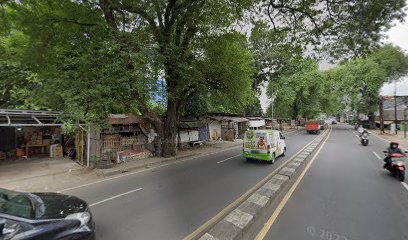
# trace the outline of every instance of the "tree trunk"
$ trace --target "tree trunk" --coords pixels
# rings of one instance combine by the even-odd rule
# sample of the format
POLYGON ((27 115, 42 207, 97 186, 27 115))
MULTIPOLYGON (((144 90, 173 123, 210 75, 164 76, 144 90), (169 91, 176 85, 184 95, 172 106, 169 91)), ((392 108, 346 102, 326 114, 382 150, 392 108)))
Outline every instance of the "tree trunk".
POLYGON ((370 129, 374 129, 376 128, 375 123, 375 116, 374 112, 370 112, 368 113, 369 123, 370 129))
POLYGON ((178 100, 168 100, 168 107, 166 117, 164 124, 163 134, 162 151, 162 156, 165 157, 175 156, 177 151, 176 139, 177 135, 177 124, 179 120, 180 114, 180 104, 178 100))

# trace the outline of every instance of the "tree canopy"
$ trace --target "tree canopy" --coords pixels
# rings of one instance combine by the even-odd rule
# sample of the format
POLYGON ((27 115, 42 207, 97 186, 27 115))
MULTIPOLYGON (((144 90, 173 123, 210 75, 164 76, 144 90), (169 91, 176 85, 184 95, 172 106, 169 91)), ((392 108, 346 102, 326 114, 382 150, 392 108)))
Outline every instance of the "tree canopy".
POLYGON ((361 113, 368 116, 373 126, 374 122, 374 113, 378 108, 378 104, 379 92, 384 83, 398 79, 408 73, 408 55, 398 47, 390 45, 385 45, 376 49, 368 56, 354 59, 343 63, 327 71, 319 71, 317 61, 309 59, 304 59, 301 61, 296 61, 296 67, 292 68, 290 72, 283 74, 269 85, 268 92, 269 96, 276 95, 275 112, 275 116, 296 118, 299 117, 315 117, 322 113, 328 115, 337 115, 343 113, 344 109, 348 108, 355 114, 361 113))
MULTIPOLYGON (((315 105, 330 109, 323 100, 307 102, 308 97, 329 88, 331 84, 315 85, 326 75, 317 71, 317 64, 309 59, 304 60, 303 56, 321 52, 329 54, 334 59, 348 59, 355 56, 364 56, 379 45, 383 32, 390 27, 393 20, 403 18, 404 0, 340 1, 296 0, 292 1, 240 0, 159 0, 155 1, 135 0, 100 0, 78 1, 54 0, 27 0, 23 1, 3 0, 0 4, 0 83, 2 87, 0 101, 1 106, 59 110, 76 113, 89 121, 98 122, 110 113, 134 112, 143 115, 156 127, 164 156, 174 155, 176 151, 175 140, 177 123, 184 114, 197 114, 213 111, 240 112, 259 112, 259 105, 256 97, 262 84, 272 81, 291 103, 289 115, 305 115, 314 114, 315 105), (162 83, 165 90, 165 104, 156 104, 155 99, 162 83), (283 83, 288 82, 297 87, 292 89, 283 83)), ((401 70, 390 68, 386 70, 387 76, 393 76, 401 70)), ((387 61, 380 56, 372 62, 387 61)))

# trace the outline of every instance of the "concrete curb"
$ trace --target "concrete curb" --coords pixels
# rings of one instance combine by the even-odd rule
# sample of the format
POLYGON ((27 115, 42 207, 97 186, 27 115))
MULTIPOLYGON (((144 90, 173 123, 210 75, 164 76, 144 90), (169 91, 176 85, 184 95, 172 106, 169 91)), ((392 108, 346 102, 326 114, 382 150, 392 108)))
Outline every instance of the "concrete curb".
MULTIPOLYGON (((230 146, 226 148, 218 147, 211 145, 210 146, 215 149, 215 151, 210 153, 194 153, 181 156, 177 156, 168 158, 158 158, 159 160, 155 162, 145 163, 136 164, 132 166, 119 166, 115 168, 107 169, 96 169, 94 170, 96 175, 101 176, 107 177, 128 172, 136 170, 142 168, 147 168, 170 162, 191 158, 192 159, 204 156, 218 153, 227 150, 237 147, 241 145, 241 143, 238 144, 233 146, 230 146), (222 149, 223 150, 218 150, 218 149, 222 149)), ((302 130, 293 129, 293 130, 286 132, 282 133, 285 134, 291 134, 302 130)))
POLYGON ((326 130, 326 131, 310 143, 298 154, 278 168, 278 172, 272 176, 269 180, 262 185, 244 201, 218 222, 203 233, 199 239, 200 240, 238 240, 245 239, 245 234, 250 227, 254 224, 255 220, 259 218, 261 214, 278 196, 285 187, 287 185, 291 182, 292 178, 296 179, 298 174, 301 170, 302 165, 309 157, 313 155, 318 147, 326 137, 330 131, 326 130))
POLYGON ((207 153, 193 153, 180 156, 178 156, 167 158, 157 158, 158 160, 154 162, 150 162, 146 163, 141 162, 140 164, 136 164, 132 166, 124 166, 126 165, 121 166, 119 165, 118 167, 109 169, 96 169, 94 170, 96 175, 101 176, 107 177, 132 171, 137 170, 135 169, 147 168, 160 165, 169 162, 175 162, 186 159, 190 159, 191 160, 196 158, 214 154, 221 152, 241 146, 241 144, 237 144, 237 145, 230 146, 225 148, 222 148, 222 150, 218 150, 217 148, 213 147, 215 151, 207 153))

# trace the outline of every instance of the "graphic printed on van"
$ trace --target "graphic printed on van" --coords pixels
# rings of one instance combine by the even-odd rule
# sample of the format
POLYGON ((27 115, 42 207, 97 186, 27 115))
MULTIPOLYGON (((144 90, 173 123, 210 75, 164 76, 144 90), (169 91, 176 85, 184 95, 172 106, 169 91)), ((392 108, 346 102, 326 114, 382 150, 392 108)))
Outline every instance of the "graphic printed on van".
POLYGON ((285 142, 281 139, 279 131, 271 130, 248 130, 245 134, 244 143, 243 156, 248 159, 249 158, 254 159, 265 160, 269 161, 278 156, 283 155, 285 147, 285 142))

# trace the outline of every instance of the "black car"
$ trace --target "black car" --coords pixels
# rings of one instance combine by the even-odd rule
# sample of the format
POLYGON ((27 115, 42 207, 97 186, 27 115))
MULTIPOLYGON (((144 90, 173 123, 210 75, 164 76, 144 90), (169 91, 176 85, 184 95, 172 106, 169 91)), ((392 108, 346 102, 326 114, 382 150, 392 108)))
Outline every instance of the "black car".
POLYGON ((25 193, 7 190, 0 188, 0 240, 95 240, 95 225, 88 204, 84 201, 76 197, 55 193, 25 193))
POLYGON ((332 122, 332 126, 333 125, 337 124, 337 121, 333 120, 332 122))

